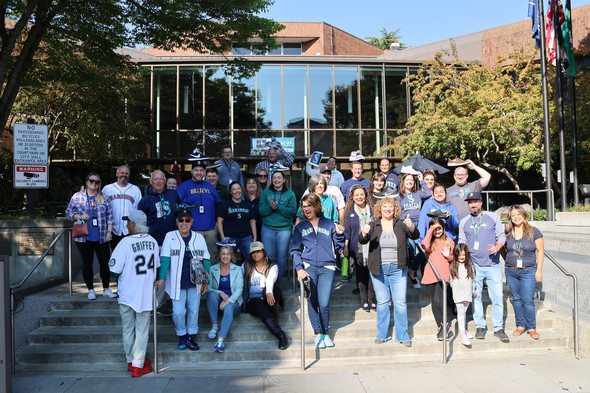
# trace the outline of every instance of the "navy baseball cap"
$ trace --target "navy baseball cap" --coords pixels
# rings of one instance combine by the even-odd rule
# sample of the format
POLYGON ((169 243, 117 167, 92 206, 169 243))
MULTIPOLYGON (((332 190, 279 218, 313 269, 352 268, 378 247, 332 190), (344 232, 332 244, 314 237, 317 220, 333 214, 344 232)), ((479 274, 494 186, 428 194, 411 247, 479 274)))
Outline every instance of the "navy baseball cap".
POLYGON ((185 210, 179 210, 176 217, 177 219, 183 216, 187 216, 191 218, 192 218, 192 214, 190 210, 183 209, 185 210))
POLYGON ((464 199, 465 201, 472 200, 482 200, 482 196, 480 192, 470 192, 464 199))

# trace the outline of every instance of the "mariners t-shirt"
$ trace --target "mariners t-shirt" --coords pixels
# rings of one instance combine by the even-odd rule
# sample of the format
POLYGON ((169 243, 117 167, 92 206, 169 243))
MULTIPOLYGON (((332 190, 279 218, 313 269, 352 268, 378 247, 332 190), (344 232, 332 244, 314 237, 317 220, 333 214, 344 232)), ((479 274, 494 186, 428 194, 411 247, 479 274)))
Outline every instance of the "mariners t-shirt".
POLYGON ((470 213, 467 203, 464 198, 471 192, 481 192, 483 188, 482 187, 480 179, 473 182, 467 183, 461 187, 456 184, 446 189, 447 193, 446 201, 450 203, 457 208, 460 220, 469 215, 470 213))
POLYGON ((196 205, 195 209, 192 210, 193 222, 191 230, 200 231, 212 230, 216 224, 216 204, 221 202, 216 190, 212 184, 205 180, 197 182, 191 179, 180 184, 176 190, 182 202, 192 205, 196 205))
POLYGON ((223 230, 226 237, 241 239, 245 237, 253 235, 249 221, 255 219, 254 208, 252 203, 241 200, 238 204, 231 199, 219 204, 217 208, 217 216, 223 218, 223 230))

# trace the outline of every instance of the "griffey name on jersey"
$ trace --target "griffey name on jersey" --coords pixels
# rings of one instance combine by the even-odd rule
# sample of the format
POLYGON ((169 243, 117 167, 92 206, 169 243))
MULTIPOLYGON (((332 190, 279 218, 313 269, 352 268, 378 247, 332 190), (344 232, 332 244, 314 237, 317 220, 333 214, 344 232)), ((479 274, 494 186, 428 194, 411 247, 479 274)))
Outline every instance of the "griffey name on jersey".
POLYGON ((131 245, 134 252, 136 252, 144 250, 154 250, 154 243, 149 241, 141 241, 134 243, 131 245))

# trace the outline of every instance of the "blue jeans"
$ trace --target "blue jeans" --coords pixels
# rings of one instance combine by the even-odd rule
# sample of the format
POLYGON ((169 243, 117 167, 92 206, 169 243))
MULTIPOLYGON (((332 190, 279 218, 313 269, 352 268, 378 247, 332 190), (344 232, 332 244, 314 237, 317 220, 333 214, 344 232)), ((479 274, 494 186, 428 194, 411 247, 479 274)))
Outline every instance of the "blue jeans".
POLYGON ((233 247, 235 254, 237 251, 237 249, 239 249, 243 259, 243 261, 245 261, 250 258, 249 257, 249 248, 253 241, 253 237, 254 236, 250 235, 243 238, 235 238, 236 242, 236 247, 233 247))
POLYGON ((173 310, 172 318, 174 323, 177 336, 182 336, 188 334, 193 335, 198 333, 198 310, 199 310, 201 294, 200 295, 201 285, 198 286, 180 290, 180 298, 177 300, 172 300, 173 310))
POLYGON ((327 334, 329 329, 330 309, 329 305, 331 297, 333 282, 334 282, 335 270, 324 267, 320 267, 311 265, 304 270, 310 275, 311 283, 311 294, 308 300, 308 313, 311 324, 315 334, 327 334))
POLYGON ((512 294, 513 300, 513 304, 515 315, 516 326, 525 328, 525 330, 536 329, 536 311, 534 301, 534 297, 536 286, 536 280, 535 278, 536 268, 532 267, 525 269, 517 270, 506 267, 505 271, 506 279, 512 294))
MULTIPOLYGON (((223 315, 219 332, 219 338, 226 338, 230 327, 234 318, 241 312, 241 306, 236 302, 226 304, 226 305, 223 311, 223 315)), ((207 307, 211 320, 212 324, 218 324, 218 319, 219 307, 223 300, 222 299, 217 292, 213 292, 208 293, 207 302, 207 307)))
POLYGON ((372 280, 377 302, 377 338, 383 340, 390 338, 389 330, 390 314, 389 301, 393 298, 394 312, 395 341, 400 342, 409 341, 406 296, 407 274, 407 269, 398 269, 397 264, 380 265, 380 271, 379 275, 370 274, 372 280))
POLYGON ((489 267, 481 267, 474 263, 475 273, 475 288, 477 295, 473 303, 473 318, 477 328, 487 328, 482 301, 482 294, 484 281, 486 281, 488 289, 488 294, 492 302, 492 319, 494 332, 503 329, 503 300, 502 273, 500 265, 496 264, 489 267))
POLYGON ((286 270, 288 253, 290 245, 291 235, 291 230, 283 231, 279 231, 273 230, 263 225, 261 237, 266 251, 270 260, 274 261, 277 263, 279 270, 279 280, 282 278, 286 270))

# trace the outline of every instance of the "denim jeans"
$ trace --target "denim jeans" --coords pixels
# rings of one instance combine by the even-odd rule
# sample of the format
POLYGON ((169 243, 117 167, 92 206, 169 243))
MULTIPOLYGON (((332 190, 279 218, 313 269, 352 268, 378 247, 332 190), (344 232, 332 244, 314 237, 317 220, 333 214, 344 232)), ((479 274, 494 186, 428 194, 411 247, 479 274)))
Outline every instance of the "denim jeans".
POLYGON ((188 334, 192 335, 197 334, 199 329, 198 324, 198 310, 199 310, 201 294, 200 295, 201 285, 199 284, 198 286, 180 290, 180 296, 179 300, 172 300, 173 310, 172 318, 174 323, 177 336, 182 336, 188 334))
POLYGON ((536 311, 534 301, 534 297, 536 286, 536 280, 535 278, 536 268, 532 267, 525 269, 517 270, 506 267, 505 271, 506 279, 510 289, 513 299, 513 303, 515 315, 516 327, 525 327, 525 330, 536 329, 536 311))
POLYGON ((487 328, 482 301, 482 295, 484 280, 487 284, 488 290, 488 294, 492 302, 492 314, 493 330, 496 331, 503 329, 503 294, 502 273, 500 265, 496 264, 489 267, 481 267, 474 263, 475 272, 476 274, 474 279, 475 283, 475 288, 477 295, 473 302, 473 318, 477 328, 487 328))
POLYGON ((330 302, 335 273, 335 269, 330 269, 326 267, 320 267, 311 265, 304 270, 310 275, 311 283, 311 294, 308 300, 308 313, 311 324, 315 334, 328 334, 330 315, 330 302))
POLYGON ((380 265, 380 271, 379 275, 370 274, 372 280, 377 302, 377 327, 378 331, 377 336, 378 339, 384 340, 390 337, 389 331, 390 315, 389 301, 393 298, 394 313, 395 341, 400 342, 410 341, 408 330, 407 308, 406 299, 407 269, 398 269, 397 264, 380 265))
POLYGON ((150 311, 138 313, 132 308, 124 304, 120 304, 119 307, 122 323, 122 336, 124 348, 126 355, 127 363, 132 363, 132 367, 143 367, 149 335, 150 317, 150 311))
POLYGON ((286 270, 288 253, 290 245, 291 235, 291 230, 283 231, 272 230, 264 225, 262 227, 262 241, 270 260, 274 261, 277 263, 279 270, 279 280, 282 278, 286 270))
MULTIPOLYGON (((218 338, 226 338, 230 327, 234 318, 241 312, 241 306, 236 302, 227 304, 222 312, 223 315, 219 331, 218 338)), ((208 293, 207 302, 207 307, 211 320, 212 324, 218 324, 218 319, 219 307, 223 300, 222 299, 217 292, 213 292, 208 293)))
POLYGON ((234 247, 234 255, 237 251, 237 249, 239 249, 242 256, 243 261, 245 261, 250 258, 249 257, 249 248, 253 241, 253 237, 254 236, 250 235, 243 238, 236 238, 236 247, 234 247))

